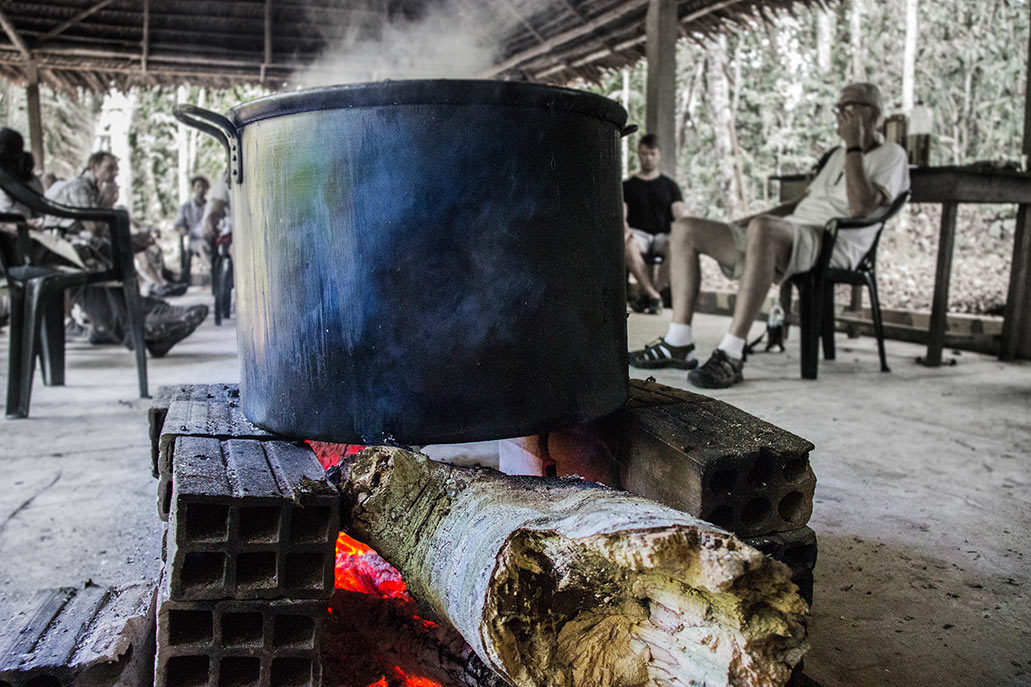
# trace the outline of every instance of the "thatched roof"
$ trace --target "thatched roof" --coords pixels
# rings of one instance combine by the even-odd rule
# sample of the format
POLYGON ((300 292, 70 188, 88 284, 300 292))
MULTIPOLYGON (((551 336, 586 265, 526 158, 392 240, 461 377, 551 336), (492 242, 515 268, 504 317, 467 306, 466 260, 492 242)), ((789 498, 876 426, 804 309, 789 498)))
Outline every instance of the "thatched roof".
MULTIPOLYGON (((404 32, 431 18, 444 18, 425 27, 443 39, 444 50, 475 27, 478 48, 490 47, 490 58, 477 75, 560 83, 579 77, 594 81, 603 69, 635 63, 644 55, 646 0, 331 0, 9 0, 0 4, 0 76, 22 82, 30 57, 39 68, 40 81, 59 91, 83 87, 98 92, 135 85, 192 83, 218 88, 244 82, 263 82, 271 86, 297 81, 326 51, 345 46, 362 46, 343 57, 352 75, 365 60, 381 57, 377 44, 387 36, 406 42, 404 32)), ((678 0, 678 10, 684 35, 707 35, 798 5, 823 5, 825 0, 678 0)), ((376 77, 376 67, 370 63, 370 77, 376 77)))

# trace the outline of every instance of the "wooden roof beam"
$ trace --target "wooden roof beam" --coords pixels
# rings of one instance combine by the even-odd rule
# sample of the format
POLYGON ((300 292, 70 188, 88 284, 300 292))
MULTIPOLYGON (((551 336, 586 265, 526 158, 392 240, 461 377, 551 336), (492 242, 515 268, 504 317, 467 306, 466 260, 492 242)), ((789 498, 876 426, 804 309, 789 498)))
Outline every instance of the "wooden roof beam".
POLYGON ((94 13, 111 4, 115 0, 100 0, 100 1, 70 18, 39 38, 39 42, 45 42, 55 37, 94 13))
POLYGON ((2 9, 0 9, 0 25, 11 41, 21 54, 25 60, 30 62, 34 59, 28 46, 13 24, 2 9))
POLYGON ((567 43, 589 34, 604 26, 646 6, 649 0, 628 0, 617 7, 599 15, 571 30, 549 38, 543 43, 512 56, 488 70, 484 76, 494 76, 514 68, 536 57, 550 52, 567 43))
POLYGON ((529 22, 518 10, 517 8, 513 6, 509 0, 500 0, 501 2, 512 15, 535 37, 539 44, 545 43, 545 39, 529 22))

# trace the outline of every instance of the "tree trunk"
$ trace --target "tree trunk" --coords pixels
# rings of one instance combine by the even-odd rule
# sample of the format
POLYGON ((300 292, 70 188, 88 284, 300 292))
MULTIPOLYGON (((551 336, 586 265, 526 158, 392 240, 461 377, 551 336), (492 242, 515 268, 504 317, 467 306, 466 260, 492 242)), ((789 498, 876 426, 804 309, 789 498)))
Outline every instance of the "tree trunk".
POLYGON ((830 10, 821 10, 816 13, 817 29, 817 63, 818 71, 822 74, 829 72, 832 66, 832 49, 835 39, 835 16, 830 10))
POLYGON ((906 0, 906 20, 903 59, 902 88, 902 110, 906 113, 911 112, 915 101, 914 97, 915 65, 919 31, 918 18, 919 0, 906 0))
POLYGON ((736 171, 734 155, 734 142, 735 138, 733 114, 731 106, 727 71, 728 63, 726 38, 722 35, 711 40, 707 52, 708 99, 714 124, 715 154, 718 160, 720 186, 723 194, 728 216, 733 218, 745 215, 736 171))
MULTIPOLYGON (((190 199, 189 179, 193 169, 190 164, 189 133, 192 129, 181 122, 177 122, 176 138, 177 150, 177 174, 178 202, 181 205, 190 199)), ((188 102, 188 87, 181 85, 177 88, 176 101, 180 103, 188 102)))
POLYGON ((549 479, 505 476, 492 470, 450 466, 400 449, 382 447, 364 450, 345 468, 343 526, 353 536, 369 545, 399 570, 426 617, 453 625, 487 665, 517 687, 594 687, 598 685, 738 685, 783 685, 806 650, 805 605, 789 581, 789 570, 714 526, 650 501, 575 478, 549 479))
POLYGON ((863 40, 862 27, 865 10, 865 0, 853 0, 850 15, 850 38, 851 60, 851 81, 856 82, 863 82, 867 81, 865 62, 865 52, 867 47, 863 40))

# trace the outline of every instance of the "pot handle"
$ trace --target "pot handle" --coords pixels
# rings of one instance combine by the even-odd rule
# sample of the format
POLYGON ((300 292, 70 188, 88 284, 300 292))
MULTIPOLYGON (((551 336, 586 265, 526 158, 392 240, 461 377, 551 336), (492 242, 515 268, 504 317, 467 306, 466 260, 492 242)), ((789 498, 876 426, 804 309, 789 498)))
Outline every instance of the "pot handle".
POLYGON ((625 137, 634 133, 638 130, 638 126, 635 124, 631 124, 624 127, 620 132, 620 138, 625 137))
POLYGON ((179 121, 214 137, 226 149, 227 166, 230 171, 232 183, 237 184, 243 182, 242 165, 242 158, 239 140, 239 132, 230 120, 222 115, 190 104, 181 103, 173 106, 173 115, 179 121))

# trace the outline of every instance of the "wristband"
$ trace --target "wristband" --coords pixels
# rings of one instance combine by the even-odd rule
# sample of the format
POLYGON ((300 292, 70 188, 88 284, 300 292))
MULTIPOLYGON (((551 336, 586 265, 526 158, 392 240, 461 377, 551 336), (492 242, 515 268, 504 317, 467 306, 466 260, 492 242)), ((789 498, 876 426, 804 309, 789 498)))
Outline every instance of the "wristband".
POLYGON ((857 152, 862 153, 864 152, 862 147, 860 146, 854 146, 846 148, 846 153, 850 153, 857 152))

